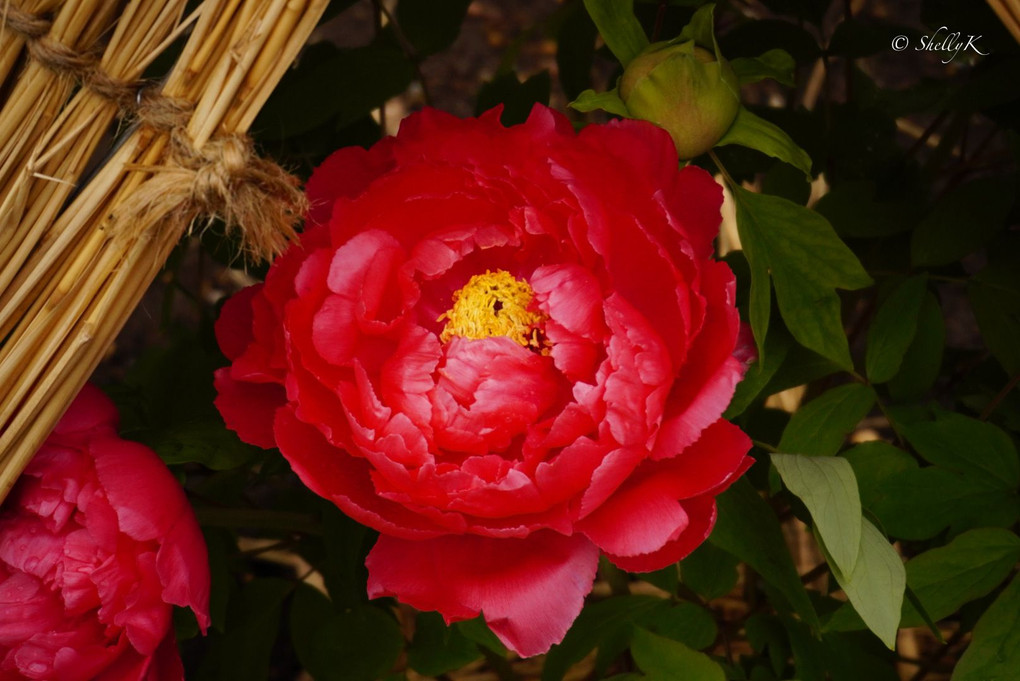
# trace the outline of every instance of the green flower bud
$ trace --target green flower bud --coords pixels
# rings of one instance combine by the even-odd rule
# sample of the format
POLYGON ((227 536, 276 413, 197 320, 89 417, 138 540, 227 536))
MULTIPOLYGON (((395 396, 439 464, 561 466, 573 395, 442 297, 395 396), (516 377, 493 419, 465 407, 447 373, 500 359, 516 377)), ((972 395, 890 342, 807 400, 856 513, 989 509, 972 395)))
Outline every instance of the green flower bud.
POLYGON ((690 159, 708 151, 721 139, 733 122, 740 106, 738 78, 726 60, 717 60, 713 53, 694 44, 693 40, 680 44, 658 43, 652 45, 628 64, 619 83, 619 93, 631 116, 653 122, 667 130, 675 143, 680 159, 690 159))

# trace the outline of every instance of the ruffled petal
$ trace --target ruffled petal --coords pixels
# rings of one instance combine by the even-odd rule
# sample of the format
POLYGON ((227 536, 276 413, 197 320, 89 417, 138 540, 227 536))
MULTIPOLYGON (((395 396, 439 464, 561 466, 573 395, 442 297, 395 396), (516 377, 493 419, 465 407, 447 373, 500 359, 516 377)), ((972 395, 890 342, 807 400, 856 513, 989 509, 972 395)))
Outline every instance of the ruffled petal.
POLYGON ((492 630, 507 647, 526 657, 542 653, 561 640, 582 608, 585 596, 591 589, 598 563, 598 549, 581 535, 566 536, 543 530, 523 539, 493 539, 468 535, 439 537, 421 542, 381 536, 365 561, 369 571, 368 589, 370 597, 392 596, 421 610, 438 610, 448 622, 472 618, 481 613, 492 630))
POLYGON ((291 408, 280 409, 276 416, 275 431, 280 449, 304 484, 313 491, 334 503, 356 520, 382 532, 401 537, 416 538, 433 537, 452 530, 463 530, 467 524, 456 514, 443 514, 447 521, 446 526, 439 525, 422 515, 417 514, 402 505, 385 500, 377 495, 369 473, 370 468, 364 459, 354 457, 328 443, 317 429, 298 420, 291 408))

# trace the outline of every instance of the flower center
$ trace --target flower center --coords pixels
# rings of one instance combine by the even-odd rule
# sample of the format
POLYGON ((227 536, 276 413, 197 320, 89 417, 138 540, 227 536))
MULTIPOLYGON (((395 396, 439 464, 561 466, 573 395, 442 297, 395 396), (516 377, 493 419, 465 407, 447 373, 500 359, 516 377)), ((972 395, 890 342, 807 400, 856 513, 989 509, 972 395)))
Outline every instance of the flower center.
POLYGON ((453 335, 471 339, 480 339, 495 336, 505 336, 525 347, 548 355, 548 343, 541 328, 547 316, 530 307, 534 293, 526 281, 516 279, 504 269, 472 276, 468 283, 452 295, 453 307, 441 315, 436 321, 447 321, 440 335, 440 341, 447 342, 453 335))

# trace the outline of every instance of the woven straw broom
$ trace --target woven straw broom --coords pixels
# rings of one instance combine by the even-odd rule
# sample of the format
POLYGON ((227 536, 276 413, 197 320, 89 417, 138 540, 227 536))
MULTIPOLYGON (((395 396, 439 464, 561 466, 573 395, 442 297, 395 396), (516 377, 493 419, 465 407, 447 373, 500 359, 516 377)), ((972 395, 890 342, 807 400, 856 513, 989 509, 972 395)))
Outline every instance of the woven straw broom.
POLYGON ((328 0, 205 0, 189 17, 183 17, 185 0, 0 0, 0 305, 0 500, 5 495, 99 362, 179 239, 197 222, 221 218, 229 230, 240 230, 248 254, 268 259, 284 248, 305 208, 296 180, 272 163, 256 156, 245 132, 323 13, 328 0), (138 80, 157 55, 181 36, 188 35, 180 57, 161 84, 138 80), (88 169, 97 156, 106 158, 93 170, 88 169))

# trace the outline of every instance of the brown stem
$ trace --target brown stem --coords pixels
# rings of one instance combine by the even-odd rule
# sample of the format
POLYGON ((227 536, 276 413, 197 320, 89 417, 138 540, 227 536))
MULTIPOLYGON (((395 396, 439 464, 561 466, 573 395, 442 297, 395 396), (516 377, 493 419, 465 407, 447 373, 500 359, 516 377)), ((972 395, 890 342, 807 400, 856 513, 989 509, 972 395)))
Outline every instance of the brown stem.
POLYGON ((664 23, 665 15, 668 4, 668 0, 659 0, 655 22, 651 38, 651 42, 654 43, 659 40, 664 23))
POLYGON ((934 654, 926 659, 920 666, 919 670, 911 677, 910 681, 922 681, 934 668, 938 664, 940 660, 948 654, 952 648, 962 640, 965 634, 963 629, 958 629, 934 654))
POLYGON ((982 411, 978 419, 985 422, 994 410, 1002 401, 1020 382, 1020 372, 1017 372, 1003 388, 982 411))
POLYGON ((822 562, 810 570, 800 577, 801 582, 806 585, 812 583, 828 571, 828 565, 826 562, 822 562))

